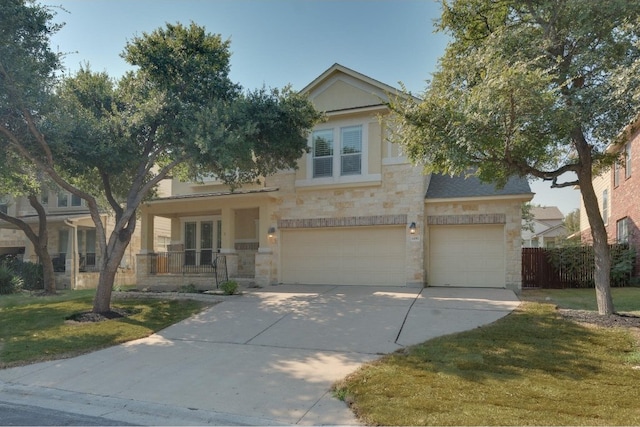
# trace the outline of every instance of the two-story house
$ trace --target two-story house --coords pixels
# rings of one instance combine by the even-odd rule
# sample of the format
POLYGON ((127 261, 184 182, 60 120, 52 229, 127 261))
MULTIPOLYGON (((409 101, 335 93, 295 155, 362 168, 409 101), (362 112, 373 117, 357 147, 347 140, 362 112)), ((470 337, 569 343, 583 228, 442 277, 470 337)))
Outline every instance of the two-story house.
POLYGON ((564 222, 564 216, 560 210, 555 206, 535 206, 531 208, 531 220, 530 229, 523 228, 522 235, 523 247, 536 247, 551 248, 556 246, 567 237, 567 231, 564 222))
POLYGON ((512 179, 501 191, 472 178, 422 174, 422 167, 412 165, 392 140, 384 118, 390 113, 387 105, 388 97, 402 95, 396 89, 336 63, 302 90, 328 119, 311 130, 308 141, 309 152, 301 157, 296 170, 283 170, 254 184, 232 191, 214 179, 199 183, 172 181, 172 195, 147 202, 141 207, 142 249, 138 258, 137 283, 139 287, 174 288, 188 283, 209 289, 212 285, 210 265, 219 256, 224 256, 230 277, 246 277, 261 285, 284 283, 362 285, 433 286, 470 286, 519 288, 521 281, 521 205, 533 196, 526 180, 512 179), (166 253, 154 252, 153 226, 160 217, 171 220, 171 243, 166 253))
MULTIPOLYGON (((637 170, 640 163, 640 115, 636 120, 625 128, 621 135, 624 143, 609 146, 606 151, 620 153, 620 160, 612 167, 593 179, 593 183, 599 202, 602 216, 606 226, 609 243, 627 243, 636 248, 636 261, 633 276, 640 276, 640 205, 639 201, 640 189, 640 175, 637 170)), ((592 241, 589 223, 581 200, 581 211, 580 223, 582 240, 587 243, 592 241)))

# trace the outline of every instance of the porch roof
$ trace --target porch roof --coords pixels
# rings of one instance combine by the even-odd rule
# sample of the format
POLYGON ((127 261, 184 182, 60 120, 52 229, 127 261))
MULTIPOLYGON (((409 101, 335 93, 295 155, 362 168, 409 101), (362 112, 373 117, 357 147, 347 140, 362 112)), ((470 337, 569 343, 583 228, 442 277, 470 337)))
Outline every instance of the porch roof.
POLYGON ((146 205, 157 204, 173 200, 198 199, 210 198, 214 197, 235 196, 274 192, 280 189, 276 187, 266 187, 266 188, 242 190, 231 191, 231 190, 216 192, 200 193, 177 195, 158 198, 145 202, 146 205))
MULTIPOLYGON (((74 214, 76 215, 65 213, 55 213, 53 214, 47 214, 46 217, 47 223, 50 224, 63 222, 66 220, 73 222, 80 220, 91 220, 91 216, 88 214, 74 214)), ((34 215, 30 215, 24 216, 17 218, 28 224, 39 224, 39 219, 38 215, 34 215)), ((7 221, 0 220, 0 228, 9 229, 18 229, 18 227, 7 221)))

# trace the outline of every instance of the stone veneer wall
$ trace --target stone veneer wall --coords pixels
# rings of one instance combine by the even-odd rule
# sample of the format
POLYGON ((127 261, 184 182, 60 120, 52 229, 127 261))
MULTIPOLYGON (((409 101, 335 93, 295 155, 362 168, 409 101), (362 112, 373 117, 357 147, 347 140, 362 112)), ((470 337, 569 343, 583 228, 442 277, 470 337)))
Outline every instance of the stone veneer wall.
MULTIPOLYGON (((425 237, 425 261, 428 260, 428 222, 435 224, 459 225, 470 224, 505 224, 505 260, 506 274, 505 281, 507 288, 520 291, 522 282, 521 227, 521 208, 522 200, 485 200, 487 201, 449 202, 426 203, 425 213, 427 217, 425 223, 427 230, 425 237)), ((428 263, 424 262, 427 269, 428 263)))
MULTIPOLYGON (((406 163, 382 166, 381 182, 362 185, 309 187, 295 188, 295 172, 277 174, 267 179, 267 185, 280 188, 279 196, 272 207, 270 214, 270 222, 274 224, 286 224, 294 228, 296 224, 314 224, 314 221, 324 221, 325 226, 332 225, 326 218, 342 218, 335 221, 335 226, 347 226, 349 221, 359 218, 378 216, 384 218, 403 216, 408 224, 415 221, 418 226, 417 233, 410 237, 408 233, 406 251, 407 256, 405 281, 407 285, 424 285, 424 270, 423 266, 424 254, 422 239, 424 216, 425 177, 419 168, 406 163)), ((261 248, 262 252, 256 258, 256 281, 260 283, 277 281, 280 262, 279 255, 278 238, 270 239, 269 248, 261 248)))

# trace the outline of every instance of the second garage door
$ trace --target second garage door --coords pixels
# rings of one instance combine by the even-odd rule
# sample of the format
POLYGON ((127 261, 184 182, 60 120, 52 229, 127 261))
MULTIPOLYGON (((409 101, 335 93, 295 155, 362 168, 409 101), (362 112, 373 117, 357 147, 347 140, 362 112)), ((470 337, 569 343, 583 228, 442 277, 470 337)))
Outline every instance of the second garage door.
POLYGON ((405 263, 406 239, 404 226, 378 226, 374 227, 332 228, 282 230, 281 237, 282 275, 281 279, 283 283, 326 284, 361 285, 392 285, 403 286, 405 282, 405 263))
POLYGON ((498 287, 505 287, 505 260, 504 225, 456 225, 454 226, 430 226, 429 231, 429 261, 428 282, 430 286, 498 287))

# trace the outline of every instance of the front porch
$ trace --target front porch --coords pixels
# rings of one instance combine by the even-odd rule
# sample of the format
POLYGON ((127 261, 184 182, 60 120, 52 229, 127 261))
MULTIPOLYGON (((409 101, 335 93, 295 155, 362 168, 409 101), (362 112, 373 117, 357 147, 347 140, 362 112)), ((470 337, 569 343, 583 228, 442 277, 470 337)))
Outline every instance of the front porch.
POLYGON ((156 289, 177 289, 191 284, 201 290, 214 289, 225 280, 249 281, 259 285, 271 284, 275 275, 272 259, 276 246, 275 237, 268 235, 269 229, 273 227, 271 220, 271 206, 275 189, 260 188, 242 191, 184 195, 162 198, 145 203, 141 208, 142 219, 141 223, 142 239, 141 250, 137 257, 137 288, 156 289), (170 219, 170 241, 164 248, 155 241, 153 229, 157 217, 170 219))

